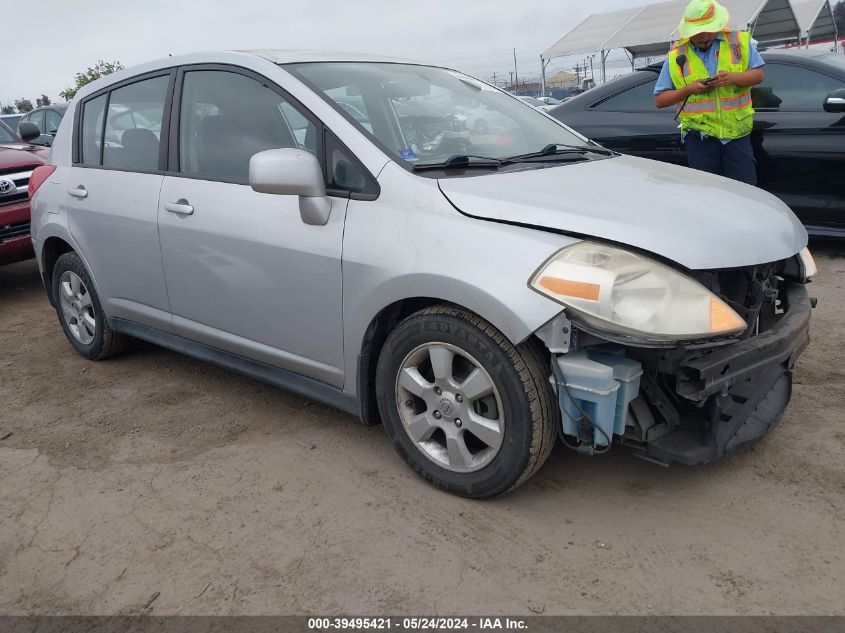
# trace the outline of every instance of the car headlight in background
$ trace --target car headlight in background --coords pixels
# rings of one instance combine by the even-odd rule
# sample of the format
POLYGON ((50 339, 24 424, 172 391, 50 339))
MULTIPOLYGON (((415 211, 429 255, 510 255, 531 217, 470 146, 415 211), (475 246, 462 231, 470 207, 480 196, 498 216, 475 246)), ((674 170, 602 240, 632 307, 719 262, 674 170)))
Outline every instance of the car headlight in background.
POLYGON ((747 327, 747 323, 723 301, 695 280, 661 263, 630 251, 594 242, 582 241, 561 250, 543 266, 529 282, 532 289, 572 309, 592 325, 636 338, 651 340, 671 340, 694 339, 739 333, 747 327))

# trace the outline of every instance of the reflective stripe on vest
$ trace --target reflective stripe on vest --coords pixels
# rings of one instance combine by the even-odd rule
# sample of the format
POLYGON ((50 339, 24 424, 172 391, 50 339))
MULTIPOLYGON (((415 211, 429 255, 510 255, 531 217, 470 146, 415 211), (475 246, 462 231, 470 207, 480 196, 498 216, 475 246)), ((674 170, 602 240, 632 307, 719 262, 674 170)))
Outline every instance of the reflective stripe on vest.
MULTIPOLYGON (((740 138, 750 133, 753 125, 753 110, 750 88, 730 85, 716 88, 706 93, 690 95, 679 114, 682 134, 690 130, 696 130, 706 135, 726 140, 740 138)), ((710 74, 702 59, 692 48, 690 42, 686 40, 678 43, 669 53, 669 69, 675 89, 680 89, 692 83, 710 78, 710 74), (682 55, 686 57, 683 67, 679 66, 678 61, 682 55)), ((718 42, 717 57, 717 72, 743 72, 749 68, 751 35, 747 33, 725 32, 718 42)))
POLYGON ((750 106, 752 102, 752 98, 750 90, 746 93, 732 98, 725 98, 721 99, 722 111, 729 111, 738 110, 745 107, 750 106))

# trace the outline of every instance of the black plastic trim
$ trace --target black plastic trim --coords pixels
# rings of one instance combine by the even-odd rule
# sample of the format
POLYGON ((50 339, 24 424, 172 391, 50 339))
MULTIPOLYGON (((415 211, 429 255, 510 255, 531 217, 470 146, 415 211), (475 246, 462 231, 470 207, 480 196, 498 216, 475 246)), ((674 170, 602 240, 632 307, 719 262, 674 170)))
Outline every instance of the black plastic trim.
POLYGON ((809 343, 809 324, 812 307, 806 288, 803 284, 793 283, 787 289, 787 301, 786 312, 777 324, 768 330, 748 339, 725 348, 705 354, 693 353, 680 362, 679 367, 683 380, 679 380, 676 390, 678 394, 687 399, 701 401, 712 395, 719 393, 767 366, 787 362, 790 369, 799 355, 804 351, 809 343))
POLYGON ((108 323, 113 330, 219 366, 251 377, 274 386, 289 390, 361 418, 361 405, 359 399, 346 393, 341 389, 320 381, 280 368, 206 345, 169 333, 131 321, 119 318, 109 318, 108 323))

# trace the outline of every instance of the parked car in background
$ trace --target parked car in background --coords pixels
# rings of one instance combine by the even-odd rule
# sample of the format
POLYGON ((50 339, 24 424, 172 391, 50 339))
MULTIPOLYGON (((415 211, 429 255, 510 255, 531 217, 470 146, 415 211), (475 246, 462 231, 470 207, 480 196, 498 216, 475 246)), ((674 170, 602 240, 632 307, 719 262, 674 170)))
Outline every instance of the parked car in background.
POLYGON ((62 119, 69 105, 65 103, 59 103, 37 108, 23 115, 18 124, 22 122, 29 122, 33 123, 38 127, 40 134, 37 139, 33 139, 32 143, 35 145, 50 147, 52 144, 62 119))
POLYGON ((10 130, 16 132, 18 123, 24 115, 22 114, 0 114, 0 122, 4 123, 10 130))
MULTIPOLYGON (((31 175, 35 168, 44 164, 48 150, 34 146, 22 139, 0 120, 0 264, 6 264, 30 258, 33 254, 30 232, 30 206, 28 192, 28 187, 31 175)), ((28 130, 30 138, 36 138, 39 132, 32 127, 24 125, 24 131, 28 130)))
POLYGON ((517 98, 526 103, 538 109, 545 111, 550 107, 552 107, 539 99, 534 97, 524 96, 518 96, 517 98))
MULTIPOLYGON (((758 186, 776 195, 789 205, 811 234, 845 236, 845 114, 845 56, 821 51, 793 51, 771 50, 761 54, 766 62, 764 83, 751 91, 756 112, 752 141, 757 162, 758 186)), ((623 153, 686 166, 686 158, 675 118, 676 108, 657 109, 654 104, 653 91, 661 66, 657 64, 588 91, 549 111, 551 115, 604 146, 623 153)))
POLYGON ((764 191, 708 174, 612 153, 491 85, 450 69, 392 59, 265 50, 177 56, 117 72, 79 89, 52 148, 51 162, 32 174, 33 242, 45 288, 69 343, 82 357, 98 361, 120 352, 129 335, 205 359, 343 409, 372 424, 383 423, 398 452, 419 475, 440 488, 471 497, 487 497, 514 489, 538 471, 560 437, 583 454, 601 454, 622 442, 661 464, 710 462, 763 435, 778 423, 790 399, 794 362, 807 346, 811 304, 805 284, 815 271, 804 228, 781 201, 764 191), (501 123, 494 134, 454 128, 465 113, 460 103, 501 123), (136 126, 111 132, 133 112, 136 126), (360 107, 350 111, 350 96, 361 96, 360 107))
POLYGON ((553 106, 561 104, 563 101, 555 98, 551 96, 542 96, 536 98, 543 103, 548 106, 553 106))

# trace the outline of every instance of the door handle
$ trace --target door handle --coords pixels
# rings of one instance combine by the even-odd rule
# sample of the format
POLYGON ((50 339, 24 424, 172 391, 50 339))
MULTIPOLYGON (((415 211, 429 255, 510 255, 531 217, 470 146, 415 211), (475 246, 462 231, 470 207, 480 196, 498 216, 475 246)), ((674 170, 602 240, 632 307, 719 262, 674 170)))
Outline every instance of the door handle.
POLYGON ((165 210, 178 215, 192 215, 194 212, 194 208, 184 199, 180 199, 175 202, 171 202, 165 203, 165 210))
POLYGON ((72 196, 80 199, 84 199, 89 195, 85 187, 81 185, 70 189, 68 193, 72 196))

